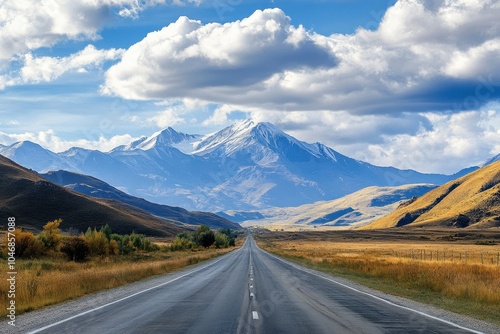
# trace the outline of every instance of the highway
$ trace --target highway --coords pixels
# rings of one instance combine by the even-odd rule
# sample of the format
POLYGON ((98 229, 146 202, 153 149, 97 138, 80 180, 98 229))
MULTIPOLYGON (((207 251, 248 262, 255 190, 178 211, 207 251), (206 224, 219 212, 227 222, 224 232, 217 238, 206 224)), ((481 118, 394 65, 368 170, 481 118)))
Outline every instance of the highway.
POLYGON ((150 288, 54 322, 43 323, 30 333, 201 333, 205 334, 242 333, 453 333, 470 333, 474 331, 431 317, 335 282, 335 278, 329 278, 299 266, 285 262, 259 249, 250 236, 241 248, 214 261, 197 266, 174 278, 167 275, 162 283, 150 288))

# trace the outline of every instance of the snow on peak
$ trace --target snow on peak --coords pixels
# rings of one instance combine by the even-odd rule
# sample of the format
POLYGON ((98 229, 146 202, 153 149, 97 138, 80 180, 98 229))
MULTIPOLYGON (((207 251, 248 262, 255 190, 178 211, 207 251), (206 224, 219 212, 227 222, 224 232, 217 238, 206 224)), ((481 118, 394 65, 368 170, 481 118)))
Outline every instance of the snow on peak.
MULTIPOLYGON (((197 140, 200 136, 187 134, 179 132, 170 127, 169 127, 165 129, 157 132, 149 137, 143 137, 127 145, 118 147, 113 151, 119 150, 123 150, 127 151, 139 149, 144 151, 152 149, 159 146, 164 146, 180 148, 184 142, 192 142, 193 140, 197 140)), ((192 150, 187 147, 188 152, 192 150)))

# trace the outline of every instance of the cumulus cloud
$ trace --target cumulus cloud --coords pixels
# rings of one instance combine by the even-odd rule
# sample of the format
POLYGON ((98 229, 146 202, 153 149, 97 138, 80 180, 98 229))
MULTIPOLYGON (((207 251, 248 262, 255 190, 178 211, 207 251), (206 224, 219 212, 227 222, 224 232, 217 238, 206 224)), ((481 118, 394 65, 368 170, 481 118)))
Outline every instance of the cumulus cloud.
POLYGON ((231 100, 246 99, 257 90, 264 93, 266 81, 276 73, 290 70, 299 71, 311 69, 329 68, 335 65, 335 58, 326 46, 315 42, 311 34, 300 26, 296 28, 290 25, 290 19, 280 9, 270 9, 263 11, 257 11, 249 17, 240 21, 224 24, 213 23, 202 26, 201 22, 183 17, 159 31, 153 32, 140 42, 130 47, 125 53, 121 61, 109 69, 106 76, 106 83, 102 90, 106 93, 114 94, 131 99, 154 99, 192 97, 209 101, 219 102, 219 96, 226 96, 231 100))
POLYGON ((0 11, 0 64, 11 61, 12 57, 43 47, 49 47, 60 41, 67 39, 78 39, 82 38, 91 39, 97 38, 98 31, 113 14, 113 10, 118 10, 120 16, 134 16, 146 7, 164 2, 160 0, 139 1, 135 0, 104 0, 100 1, 88 0, 49 0, 45 1, 31 0, 3 1, 0 11))
POLYGON ((455 173, 458 169, 468 167, 472 165, 480 165, 493 156, 500 153, 500 114, 494 110, 486 110, 482 111, 466 111, 453 114, 445 114, 428 113, 421 115, 427 118, 431 126, 427 128, 422 128, 414 135, 409 134, 383 135, 383 142, 366 146, 357 152, 352 148, 355 157, 380 165, 391 166, 402 168, 414 169, 424 172, 440 172, 455 173))
POLYGON ((20 71, 21 75, 18 81, 25 83, 36 83, 44 81, 47 82, 55 80, 66 72, 71 72, 86 73, 88 69, 100 66, 106 61, 118 59, 124 50, 120 49, 98 50, 92 45, 88 45, 86 48, 78 52, 67 57, 34 57, 31 53, 24 56, 24 64, 20 71))
POLYGON ((386 12, 378 28, 373 31, 360 28, 352 35, 337 34, 325 36, 291 25, 290 20, 279 8, 257 11, 246 19, 224 24, 212 23, 204 25, 184 17, 159 31, 153 32, 126 51, 121 61, 108 70, 102 92, 130 99, 196 98, 216 103, 272 110, 308 111, 329 110, 362 114, 399 112, 453 110, 458 103, 462 112, 465 97, 473 96, 485 77, 489 77, 493 88, 486 101, 479 100, 481 105, 500 96, 500 51, 499 47, 500 25, 500 3, 492 0, 479 2, 470 0, 450 1, 400 0, 386 12), (436 94, 431 88, 441 87, 444 82, 450 90, 445 94, 436 94))
POLYGON ((116 135, 108 138, 101 136, 96 140, 81 139, 77 140, 63 140, 52 130, 46 130, 48 131, 29 132, 14 134, 9 134, 0 132, 0 145, 10 145, 17 142, 24 141, 29 141, 34 142, 54 152, 62 152, 73 147, 80 147, 93 150, 108 151, 118 146, 127 144, 139 138, 133 137, 127 134, 123 135, 116 135))

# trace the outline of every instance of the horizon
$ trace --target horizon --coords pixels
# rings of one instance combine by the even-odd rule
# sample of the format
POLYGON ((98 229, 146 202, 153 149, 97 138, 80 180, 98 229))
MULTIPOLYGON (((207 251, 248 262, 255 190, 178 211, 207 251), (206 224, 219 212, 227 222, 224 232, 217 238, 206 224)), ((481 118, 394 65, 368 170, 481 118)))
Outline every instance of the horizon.
POLYGON ((210 134, 244 118, 269 122, 303 142, 320 142, 347 156, 379 166, 390 166, 430 173, 452 173, 459 169, 476 166, 500 153, 500 25, 495 18, 500 15, 500 4, 493 2, 432 3, 425 1, 389 0, 273 1, 178 1, 174 4, 162 0, 140 4, 131 0, 102 4, 80 0, 69 5, 55 1, 47 4, 26 0, 11 4, 0 16, 0 145, 29 140, 57 153, 74 146, 106 151, 170 126, 183 133, 210 134))

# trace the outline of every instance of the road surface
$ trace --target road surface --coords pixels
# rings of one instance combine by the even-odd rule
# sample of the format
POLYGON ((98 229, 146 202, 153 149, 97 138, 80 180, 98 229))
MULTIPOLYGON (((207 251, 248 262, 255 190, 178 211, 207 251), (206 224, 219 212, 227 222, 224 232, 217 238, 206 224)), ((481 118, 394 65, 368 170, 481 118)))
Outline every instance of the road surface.
POLYGON ((61 320, 41 325, 31 333, 193 333, 215 334, 232 333, 402 333, 470 333, 474 331, 425 315, 335 282, 333 278, 325 277, 307 269, 281 260, 259 249, 250 236, 241 248, 208 264, 196 267, 173 279, 168 277, 158 285, 61 320))

